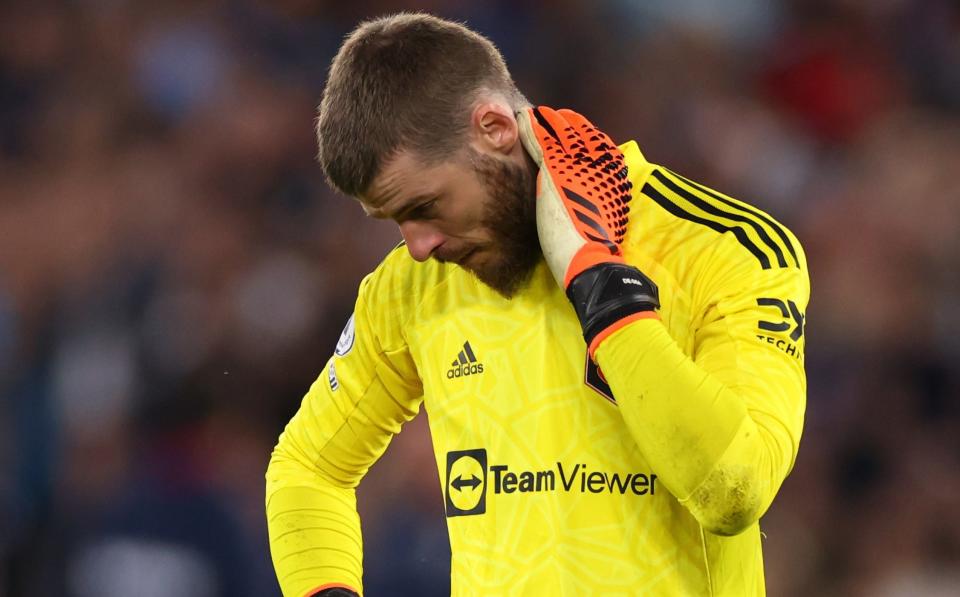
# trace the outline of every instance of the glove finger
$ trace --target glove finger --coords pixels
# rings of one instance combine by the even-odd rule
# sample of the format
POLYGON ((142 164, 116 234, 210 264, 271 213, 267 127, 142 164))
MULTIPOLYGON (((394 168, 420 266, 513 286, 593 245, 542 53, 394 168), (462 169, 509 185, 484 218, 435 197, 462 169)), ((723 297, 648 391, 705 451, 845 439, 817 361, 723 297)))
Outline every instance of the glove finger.
POLYGON ((575 138, 570 142, 571 150, 560 155, 548 150, 544 157, 543 168, 553 179, 555 187, 562 190, 560 195, 576 228, 583 238, 606 247, 613 255, 618 253, 626 231, 630 184, 626 181, 627 171, 622 152, 607 135, 596 129, 591 122, 581 115, 571 110, 562 109, 557 111, 542 107, 538 110, 548 121, 555 124, 564 123, 561 136, 575 138), (589 141, 595 151, 589 151, 584 140, 589 141))
POLYGON ((539 166, 544 166, 544 162, 567 163, 570 157, 567 150, 561 141, 563 131, 572 130, 566 123, 557 117, 554 110, 540 106, 526 109, 517 114, 518 125, 520 129, 521 142, 539 166), (554 125, 561 125, 559 133, 554 125))
MULTIPOLYGON (((560 179, 565 175, 569 176, 573 174, 575 160, 564 148, 560 142, 558 133, 553 125, 563 123, 562 131, 572 128, 556 117, 556 112, 549 108, 539 107, 526 109, 517 114, 517 118, 521 141, 524 147, 541 169, 541 174, 549 177, 556 178, 555 185, 558 189, 562 183, 560 179)), ((542 186, 538 184, 538 195, 542 186)))
POLYGON ((542 129, 557 143, 564 153, 572 154, 576 152, 582 141, 578 132, 564 117, 561 112, 546 106, 533 107, 533 118, 542 129))
POLYGON ((594 124, 581 114, 569 109, 559 109, 558 112, 573 128, 584 142, 587 150, 590 153, 600 152, 616 148, 616 145, 610 137, 604 132, 597 128, 594 124))
POLYGON ((588 179, 593 185, 592 190, 599 195, 597 201, 603 212, 603 220, 612 232, 616 244, 620 244, 625 234, 625 229, 631 196, 630 190, 632 186, 627 179, 628 174, 623 153, 608 135, 597 128, 587 118, 576 112, 568 109, 561 109, 557 111, 577 130, 580 136, 586 143, 591 165, 599 169, 601 174, 596 174, 594 179, 588 179))

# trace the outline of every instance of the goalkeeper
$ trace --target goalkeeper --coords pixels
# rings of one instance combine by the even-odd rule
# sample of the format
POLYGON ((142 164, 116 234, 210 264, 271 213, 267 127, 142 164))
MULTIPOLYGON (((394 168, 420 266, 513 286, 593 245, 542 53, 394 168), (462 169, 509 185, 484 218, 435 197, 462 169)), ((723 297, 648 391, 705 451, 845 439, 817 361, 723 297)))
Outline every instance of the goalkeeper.
POLYGON ((573 111, 531 106, 515 86, 498 52, 488 40, 460 25, 422 14, 401 14, 363 23, 345 41, 332 64, 317 122, 321 164, 332 187, 356 199, 369 216, 397 221, 404 240, 361 285, 354 311, 329 361, 280 438, 267 471, 266 506, 274 565, 285 596, 362 594, 362 541, 354 490, 403 424, 424 408, 428 413, 452 551, 453 595, 763 595, 764 583, 759 522, 797 457, 805 403, 804 320, 809 288, 805 258, 796 238, 768 214, 647 161, 633 140, 618 146, 586 119, 573 111))

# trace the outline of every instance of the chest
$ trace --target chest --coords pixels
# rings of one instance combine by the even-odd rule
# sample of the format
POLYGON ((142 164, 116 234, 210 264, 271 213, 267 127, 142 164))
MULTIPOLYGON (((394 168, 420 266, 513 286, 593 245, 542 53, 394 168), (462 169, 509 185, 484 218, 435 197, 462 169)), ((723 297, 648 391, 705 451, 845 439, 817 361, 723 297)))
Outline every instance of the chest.
MULTIPOLYGON (((558 431, 594 433, 623 425, 614 399, 599 369, 587 357, 581 329, 574 310, 543 264, 536 269, 528 287, 508 301, 469 278, 454 280, 421 309, 411 343, 424 391, 424 402, 434 436, 441 435, 456 444, 468 436, 488 442, 521 436, 532 448, 545 442, 557 447, 558 431)), ((663 322, 676 329, 676 338, 682 345, 689 344, 689 302, 666 271, 649 263, 666 283, 660 283, 663 322)))

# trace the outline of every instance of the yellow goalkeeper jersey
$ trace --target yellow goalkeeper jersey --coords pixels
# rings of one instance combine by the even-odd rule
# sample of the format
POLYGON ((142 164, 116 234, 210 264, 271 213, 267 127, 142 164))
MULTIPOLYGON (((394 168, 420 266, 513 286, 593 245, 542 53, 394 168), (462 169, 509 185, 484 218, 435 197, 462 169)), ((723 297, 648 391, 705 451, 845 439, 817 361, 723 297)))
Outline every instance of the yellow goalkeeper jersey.
POLYGON ((763 595, 764 583, 759 520, 795 462, 805 404, 804 316, 810 290, 805 259, 796 237, 765 213, 647 162, 634 142, 622 145, 635 189, 623 256, 660 286, 661 320, 639 320, 614 333, 597 348, 597 366, 588 359, 576 313, 542 261, 526 287, 508 301, 456 265, 415 261, 399 246, 362 282, 354 313, 324 370, 281 436, 268 468, 266 503, 273 561, 285 596, 302 597, 328 586, 345 586, 362 593, 362 543, 354 489, 404 423, 416 415, 422 403, 428 416, 452 550, 452 595, 763 595))

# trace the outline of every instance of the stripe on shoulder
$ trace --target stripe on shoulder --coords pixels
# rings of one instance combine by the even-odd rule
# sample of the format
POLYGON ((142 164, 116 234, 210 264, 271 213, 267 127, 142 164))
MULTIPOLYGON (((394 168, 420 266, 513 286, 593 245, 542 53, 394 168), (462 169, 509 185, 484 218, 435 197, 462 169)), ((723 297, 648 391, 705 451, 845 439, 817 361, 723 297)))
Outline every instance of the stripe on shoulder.
POLYGON ((666 169, 657 168, 652 172, 641 193, 654 201, 674 216, 708 227, 720 233, 731 232, 739 243, 755 257, 763 269, 800 267, 799 258, 789 236, 780 224, 762 212, 725 196, 666 169))
POLYGON ((668 170, 666 171, 712 199, 733 209, 753 216, 768 226, 779 239, 781 246, 786 248, 791 256, 794 267, 800 268, 800 263, 798 255, 793 243, 783 226, 767 214, 762 211, 742 202, 723 195, 711 189, 668 170))

